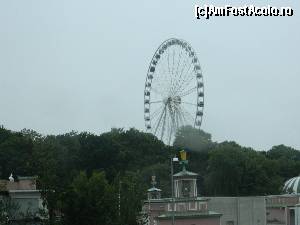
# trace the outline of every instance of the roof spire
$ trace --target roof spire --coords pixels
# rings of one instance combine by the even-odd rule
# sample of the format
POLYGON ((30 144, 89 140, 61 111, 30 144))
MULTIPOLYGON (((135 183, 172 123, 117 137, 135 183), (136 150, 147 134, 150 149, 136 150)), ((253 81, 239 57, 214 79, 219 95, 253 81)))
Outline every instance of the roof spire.
POLYGON ((156 181, 156 177, 157 176, 153 175, 151 177, 151 183, 153 187, 154 188, 157 183, 156 181))
POLYGON ((12 182, 14 182, 13 174, 11 173, 9 177, 9 181, 12 182))
POLYGON ((154 174, 152 177, 151 175, 151 180, 152 188, 148 189, 148 197, 149 201, 151 199, 160 199, 161 197, 161 193, 160 195, 161 189, 156 188, 155 185, 157 184, 156 180, 156 176, 154 174))

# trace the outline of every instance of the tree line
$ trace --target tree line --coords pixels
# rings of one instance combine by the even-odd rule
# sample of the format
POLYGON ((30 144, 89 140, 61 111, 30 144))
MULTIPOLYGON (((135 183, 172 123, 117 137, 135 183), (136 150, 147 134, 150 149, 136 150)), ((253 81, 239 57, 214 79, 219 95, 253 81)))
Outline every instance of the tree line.
MULTIPOLYGON (((72 132, 60 135, 48 135, 44 136, 34 131, 25 129, 17 132, 0 127, 0 179, 7 179, 11 173, 22 176, 38 175, 38 186, 48 210, 49 218, 46 222, 50 224, 76 225, 85 224, 94 225, 103 224, 112 225, 116 224, 131 225, 138 224, 136 219, 140 214, 142 200, 146 198, 146 191, 150 186, 151 175, 157 175, 158 187, 163 190, 163 197, 169 197, 171 192, 169 159, 179 152, 182 148, 188 151, 189 162, 188 169, 198 173, 198 188, 200 195, 211 196, 238 196, 257 195, 280 194, 283 182, 289 178, 298 175, 300 168, 300 151, 283 145, 275 146, 267 151, 259 151, 241 146, 234 142, 217 143, 212 141, 211 135, 188 126, 181 128, 177 133, 173 146, 167 146, 153 135, 139 131, 133 128, 128 130, 116 129, 98 135, 86 132, 72 132)), ((180 170, 179 166, 175 164, 175 172, 180 170)))

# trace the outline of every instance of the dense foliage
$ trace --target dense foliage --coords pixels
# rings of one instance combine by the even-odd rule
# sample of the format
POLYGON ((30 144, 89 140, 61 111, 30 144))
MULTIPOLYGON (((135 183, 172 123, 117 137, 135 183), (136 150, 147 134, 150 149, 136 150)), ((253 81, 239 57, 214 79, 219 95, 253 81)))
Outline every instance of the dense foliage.
MULTIPOLYGON (((174 147, 166 146, 153 135, 144 133, 134 129, 127 130, 119 129, 113 129, 109 132, 98 135, 85 132, 81 133, 73 132, 61 135, 53 135, 43 136, 31 130, 23 130, 15 133, 0 126, 0 179, 7 179, 11 173, 18 175, 38 175, 38 188, 42 191, 43 199, 49 210, 49 224, 55 224, 57 214, 62 216, 61 222, 66 225, 73 224, 89 224, 93 225, 104 224, 113 224, 134 225, 142 204, 142 200, 146 198, 146 191, 149 187, 151 175, 157 175, 158 185, 163 191, 165 197, 170 195, 170 158, 179 150, 184 149, 188 150, 189 170, 199 173, 198 186, 201 195, 212 196, 222 196, 279 194, 283 183, 287 179, 299 174, 300 168, 300 152, 284 145, 275 146, 268 151, 263 152, 243 147, 234 142, 214 143, 211 139, 211 135, 203 131, 198 131, 190 127, 184 127, 178 131, 174 143, 174 147)), ((177 165, 175 170, 180 170, 177 165)))

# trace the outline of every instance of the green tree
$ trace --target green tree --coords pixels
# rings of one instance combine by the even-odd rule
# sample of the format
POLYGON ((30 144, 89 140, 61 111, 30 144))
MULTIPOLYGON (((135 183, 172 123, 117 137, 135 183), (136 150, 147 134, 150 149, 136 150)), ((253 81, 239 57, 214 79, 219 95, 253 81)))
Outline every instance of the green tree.
POLYGON ((267 159, 264 155, 249 148, 244 148, 233 142, 225 142, 220 144, 213 150, 210 153, 208 164, 208 173, 206 177, 206 182, 208 193, 214 195, 234 196, 245 195, 255 195, 278 194, 280 187, 282 181, 278 175, 278 165, 274 161, 267 159))
POLYGON ((139 172, 127 172, 124 177, 122 177, 120 184, 120 195, 121 199, 120 204, 120 224, 127 225, 135 225, 139 224, 137 219, 140 215, 141 210, 142 206, 142 200, 144 200, 146 196, 146 185, 142 182, 143 180, 139 172))
POLYGON ((171 195, 171 190, 170 165, 170 161, 169 159, 164 163, 160 163, 154 164, 150 166, 145 166, 141 171, 142 183, 145 184, 145 188, 144 192, 149 188, 151 187, 151 176, 155 175, 156 177, 157 184, 156 186, 160 189, 162 190, 162 197, 170 197, 171 195))
POLYGON ((94 172, 90 178, 82 171, 73 181, 65 193, 63 197, 62 211, 63 215, 63 223, 67 225, 80 225, 84 224, 95 225, 101 225, 103 224, 108 225, 117 224, 118 214, 117 216, 118 208, 118 202, 117 193, 114 187, 108 183, 105 177, 105 173, 94 172))
POLYGON ((239 187, 241 182, 242 172, 242 165, 244 161, 244 155, 242 154, 242 150, 240 146, 234 143, 224 143, 217 146, 217 148, 210 152, 210 155, 208 163, 208 175, 206 178, 207 190, 210 190, 211 195, 219 195, 230 196, 239 195, 239 187))
POLYGON ((3 225, 10 224, 10 220, 11 220, 15 219, 18 208, 19 210, 19 205, 12 201, 10 197, 6 195, 3 195, 3 193, 0 194, 2 194, 0 197, 0 224, 3 225))
POLYGON ((279 169, 278 174, 284 179, 282 180, 287 180, 292 177, 297 176, 299 175, 300 171, 300 151, 284 145, 280 145, 276 146, 273 146, 270 150, 266 152, 266 157, 270 159, 278 162, 279 169))
POLYGON ((13 132, 9 131, 2 127, 0 127, 0 177, 3 179, 7 179, 11 172, 18 175, 27 175, 30 171, 30 164, 32 156, 33 141, 25 136, 20 132, 13 132))
POLYGON ((42 137, 35 139, 34 143, 32 161, 32 173, 38 175, 38 187, 41 191, 42 197, 47 208, 49 213, 49 218, 50 224, 53 223, 56 217, 56 212, 60 210, 61 206, 61 193, 65 192, 65 191, 72 181, 74 176, 77 174, 76 169, 74 157, 78 155, 73 149, 72 144, 66 145, 68 144, 62 142, 63 139, 72 140, 76 140, 73 134, 67 134, 63 136, 50 136, 42 137))

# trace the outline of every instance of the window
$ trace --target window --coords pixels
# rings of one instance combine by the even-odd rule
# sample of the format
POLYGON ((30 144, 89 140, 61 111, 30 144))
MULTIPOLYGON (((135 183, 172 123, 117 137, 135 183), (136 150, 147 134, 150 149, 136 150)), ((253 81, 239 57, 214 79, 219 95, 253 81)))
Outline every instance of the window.
POLYGON ((189 210, 197 210, 197 203, 195 202, 190 202, 189 205, 189 210))
POLYGON ((191 182, 188 180, 183 180, 182 183, 182 196, 185 197, 190 197, 191 187, 191 182))
POLYGON ((227 220, 226 225, 234 225, 234 221, 228 221, 227 220))
MULTIPOLYGON (((203 211, 207 210, 207 203, 199 203, 199 208, 202 212, 203 211)), ((227 224, 226 223, 226 225, 227 225, 227 224)))
MULTIPOLYGON (((173 203, 168 203, 167 206, 167 210, 169 211, 173 211, 172 209, 173 207, 173 203)), ((174 211, 178 211, 177 210, 178 206, 177 207, 177 203, 174 203, 174 211)))
POLYGON ((178 203, 178 211, 186 211, 187 209, 187 203, 178 203))

